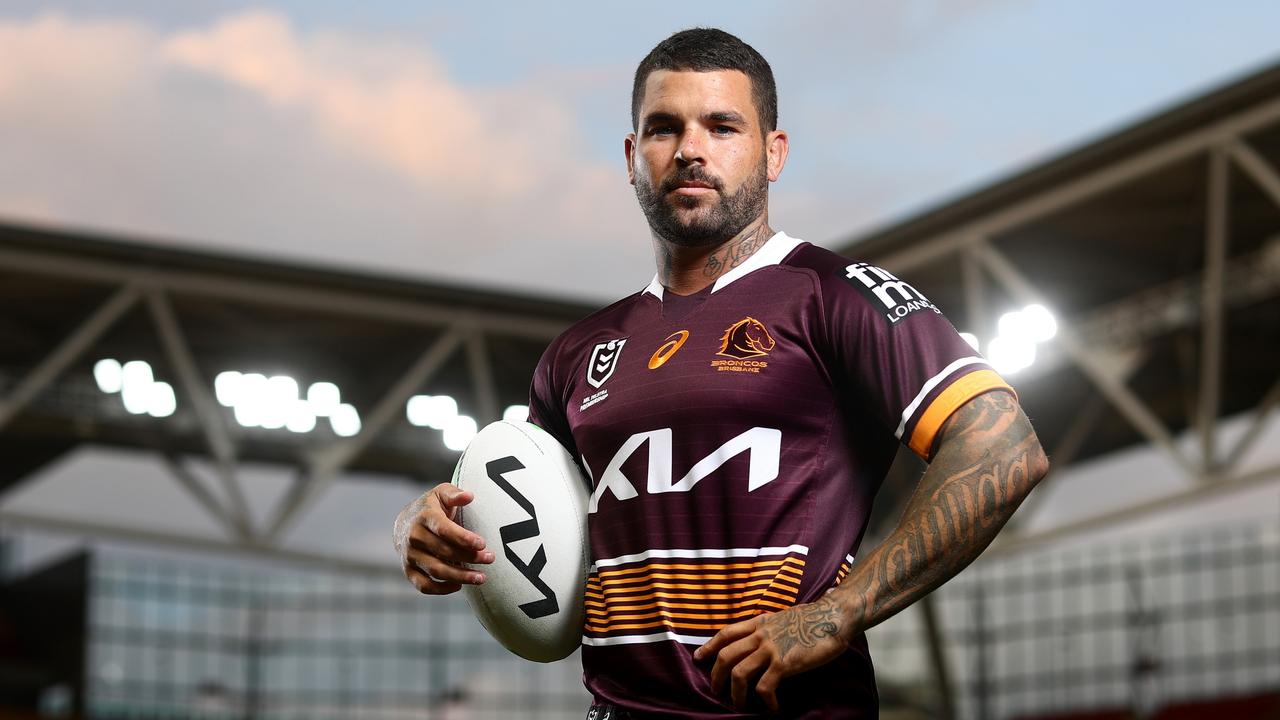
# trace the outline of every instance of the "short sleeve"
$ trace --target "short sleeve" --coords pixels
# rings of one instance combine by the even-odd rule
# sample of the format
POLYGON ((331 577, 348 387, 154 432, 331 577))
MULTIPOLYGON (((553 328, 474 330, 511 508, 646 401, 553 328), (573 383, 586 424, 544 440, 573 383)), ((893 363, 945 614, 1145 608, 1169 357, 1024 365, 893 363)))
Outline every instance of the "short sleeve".
POLYGON ((930 460, 939 431, 953 412, 975 396, 995 389, 1014 391, 959 334, 938 308, 914 287, 882 269, 866 263, 854 262, 828 273, 822 279, 823 304, 833 360, 831 370, 838 378, 852 412, 871 414, 920 457, 930 460))
POLYGON ((555 369, 557 356, 561 343, 558 338, 545 350, 536 367, 531 382, 529 404, 529 422, 541 428, 556 438, 576 460, 579 456, 565 411, 562 387, 557 381, 555 369))

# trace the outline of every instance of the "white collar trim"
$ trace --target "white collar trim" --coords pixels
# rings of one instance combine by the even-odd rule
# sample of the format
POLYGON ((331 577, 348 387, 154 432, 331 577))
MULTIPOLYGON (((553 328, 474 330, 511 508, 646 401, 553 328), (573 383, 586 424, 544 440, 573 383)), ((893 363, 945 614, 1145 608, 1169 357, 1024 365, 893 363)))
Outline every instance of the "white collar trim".
MULTIPOLYGON (((720 277, 713 286, 711 292, 714 293, 724 288, 734 281, 760 268, 778 264, 802 241, 788 236, 783 232, 779 231, 743 263, 720 277)), ((656 274, 643 292, 651 294, 660 300, 663 298, 664 288, 656 274)))
POLYGON ((644 292, 650 293, 660 300, 663 298, 664 288, 659 279, 658 275, 656 273, 648 286, 644 290, 644 292))

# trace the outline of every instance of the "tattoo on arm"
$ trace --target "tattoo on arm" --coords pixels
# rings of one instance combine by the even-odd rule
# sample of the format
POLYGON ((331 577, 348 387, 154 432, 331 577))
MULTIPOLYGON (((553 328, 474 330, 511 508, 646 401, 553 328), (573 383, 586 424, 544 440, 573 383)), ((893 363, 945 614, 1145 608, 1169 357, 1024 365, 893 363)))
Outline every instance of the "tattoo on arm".
POLYGON ((851 625, 860 631, 880 623, 948 580, 972 562, 987 546, 1047 470, 1047 463, 1031 425, 1010 393, 995 390, 975 397, 956 411, 943 427, 941 446, 909 502, 898 527, 880 545, 855 564, 845 581, 828 596, 841 604, 851 625))

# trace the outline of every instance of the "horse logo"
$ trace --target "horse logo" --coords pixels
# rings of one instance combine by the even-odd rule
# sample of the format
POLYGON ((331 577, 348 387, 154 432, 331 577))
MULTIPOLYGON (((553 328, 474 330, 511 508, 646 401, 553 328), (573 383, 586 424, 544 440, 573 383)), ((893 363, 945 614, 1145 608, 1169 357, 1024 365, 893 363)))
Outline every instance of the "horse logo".
POLYGON ((776 343, 769 333, 764 324, 749 316, 729 326, 722 338, 722 345, 716 355, 738 359, 747 359, 766 355, 775 348, 776 343))

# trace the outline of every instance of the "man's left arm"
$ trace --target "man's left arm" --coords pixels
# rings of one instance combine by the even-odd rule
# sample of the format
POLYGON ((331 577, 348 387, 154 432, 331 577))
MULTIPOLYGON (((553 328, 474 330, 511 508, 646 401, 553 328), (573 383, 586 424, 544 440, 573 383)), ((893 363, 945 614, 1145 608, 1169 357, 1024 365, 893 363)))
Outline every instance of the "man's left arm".
POLYGON ((1048 462, 1031 425, 1011 393, 995 389, 972 398, 953 413, 942 429, 938 450, 914 492, 896 528, 879 545, 853 565, 843 583, 816 601, 728 626, 695 652, 695 660, 717 657, 711 676, 713 689, 719 694, 729 682, 734 703, 744 707, 751 681, 766 704, 777 712, 776 690, 779 682, 785 677, 825 664, 846 651, 854 635, 882 622, 949 580, 972 562, 988 546, 1034 486, 1048 472, 1048 462))

